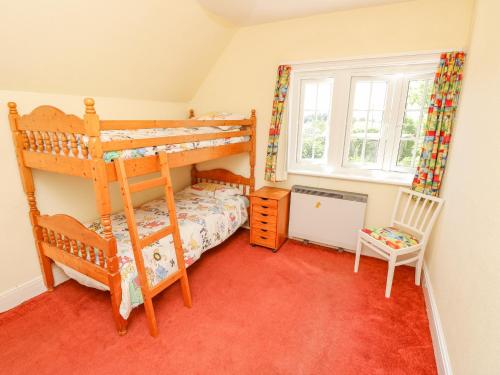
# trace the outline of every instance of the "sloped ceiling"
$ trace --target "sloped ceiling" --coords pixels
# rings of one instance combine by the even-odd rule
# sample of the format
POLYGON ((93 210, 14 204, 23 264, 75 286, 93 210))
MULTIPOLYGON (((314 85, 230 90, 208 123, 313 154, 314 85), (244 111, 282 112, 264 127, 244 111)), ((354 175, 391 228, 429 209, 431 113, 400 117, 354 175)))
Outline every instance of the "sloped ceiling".
POLYGON ((0 90, 17 90, 68 94, 135 98, 171 101, 186 101, 191 98, 203 79, 234 33, 233 27, 205 10, 194 0, 0 0, 0 33, 2 40, 0 47, 0 90))
POLYGON ((0 90, 30 91, 66 94, 146 99, 177 102, 189 101, 194 95, 211 68, 233 36, 238 25, 246 25, 331 11, 341 9, 395 2, 404 0, 0 0, 0 90))
POLYGON ((286 19, 313 15, 317 14, 349 9, 379 5, 409 1, 411 0, 236 0, 198 0, 207 9, 223 17, 237 25, 246 26, 286 19))

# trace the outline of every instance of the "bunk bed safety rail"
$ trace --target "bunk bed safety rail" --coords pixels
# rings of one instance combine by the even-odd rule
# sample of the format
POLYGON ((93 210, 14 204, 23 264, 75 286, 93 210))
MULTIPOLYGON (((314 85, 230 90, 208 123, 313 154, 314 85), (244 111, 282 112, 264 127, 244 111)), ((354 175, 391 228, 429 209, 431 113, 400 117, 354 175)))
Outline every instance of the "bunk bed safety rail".
POLYGON ((118 273, 118 259, 116 255, 116 238, 104 239, 95 232, 89 229, 73 217, 61 214, 55 215, 42 215, 37 218, 37 233, 38 241, 45 255, 55 261, 60 262, 84 274, 97 280, 106 285, 109 285, 108 275, 118 273))
POLYGON ((196 120, 191 119, 187 120, 101 120, 100 122, 101 130, 125 130, 142 129, 165 128, 190 128, 209 127, 232 126, 242 126, 248 127, 253 125, 252 119, 232 120, 196 120))

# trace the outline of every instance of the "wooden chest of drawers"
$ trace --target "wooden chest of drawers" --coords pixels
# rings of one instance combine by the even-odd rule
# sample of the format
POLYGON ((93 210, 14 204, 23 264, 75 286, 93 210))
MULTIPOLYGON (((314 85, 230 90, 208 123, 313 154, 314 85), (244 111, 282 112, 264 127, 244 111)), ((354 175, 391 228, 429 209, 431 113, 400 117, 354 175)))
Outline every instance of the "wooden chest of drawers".
POLYGON ((276 252, 285 241, 288 234, 289 209, 290 201, 290 190, 268 187, 264 187, 250 194, 250 202, 251 206, 250 213, 250 243, 253 245, 258 245, 270 248, 276 252))

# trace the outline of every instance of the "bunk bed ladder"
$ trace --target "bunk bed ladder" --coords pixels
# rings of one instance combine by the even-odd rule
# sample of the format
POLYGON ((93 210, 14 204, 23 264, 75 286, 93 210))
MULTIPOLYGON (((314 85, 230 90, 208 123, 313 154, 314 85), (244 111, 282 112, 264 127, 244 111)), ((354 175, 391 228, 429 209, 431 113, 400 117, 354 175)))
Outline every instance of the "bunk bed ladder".
POLYGON ((174 197, 167 154, 164 151, 158 154, 161 176, 160 177, 131 184, 129 183, 123 159, 115 159, 115 165, 126 216, 140 282, 149 329, 152 336, 157 336, 158 330, 152 300, 152 298, 172 284, 176 281, 180 280, 184 303, 187 307, 191 307, 192 303, 179 229, 176 214, 174 197), (159 186, 164 186, 165 190, 165 195, 170 221, 170 225, 161 229, 154 233, 144 237, 140 237, 138 231, 131 197, 132 193, 154 188, 159 186), (142 254, 142 249, 168 235, 172 235, 177 259, 178 269, 175 273, 153 286, 149 284, 142 254))

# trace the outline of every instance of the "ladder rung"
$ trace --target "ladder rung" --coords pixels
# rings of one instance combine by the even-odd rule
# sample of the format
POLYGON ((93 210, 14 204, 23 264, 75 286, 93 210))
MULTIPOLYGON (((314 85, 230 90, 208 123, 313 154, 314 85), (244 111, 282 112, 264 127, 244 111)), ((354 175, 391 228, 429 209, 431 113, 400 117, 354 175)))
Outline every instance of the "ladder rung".
POLYGON ((149 245, 155 242, 164 237, 173 233, 173 226, 170 225, 152 234, 144 237, 140 239, 140 244, 141 248, 147 247, 149 245))
POLYGON ((167 178, 165 177, 158 177, 158 178, 147 180, 132 184, 129 185, 130 192, 136 192, 145 190, 164 185, 168 184, 167 183, 167 178))
POLYGON ((170 285, 181 278, 182 274, 180 270, 179 270, 174 273, 166 278, 162 280, 151 289, 150 288, 150 293, 152 297, 156 295, 170 285))

